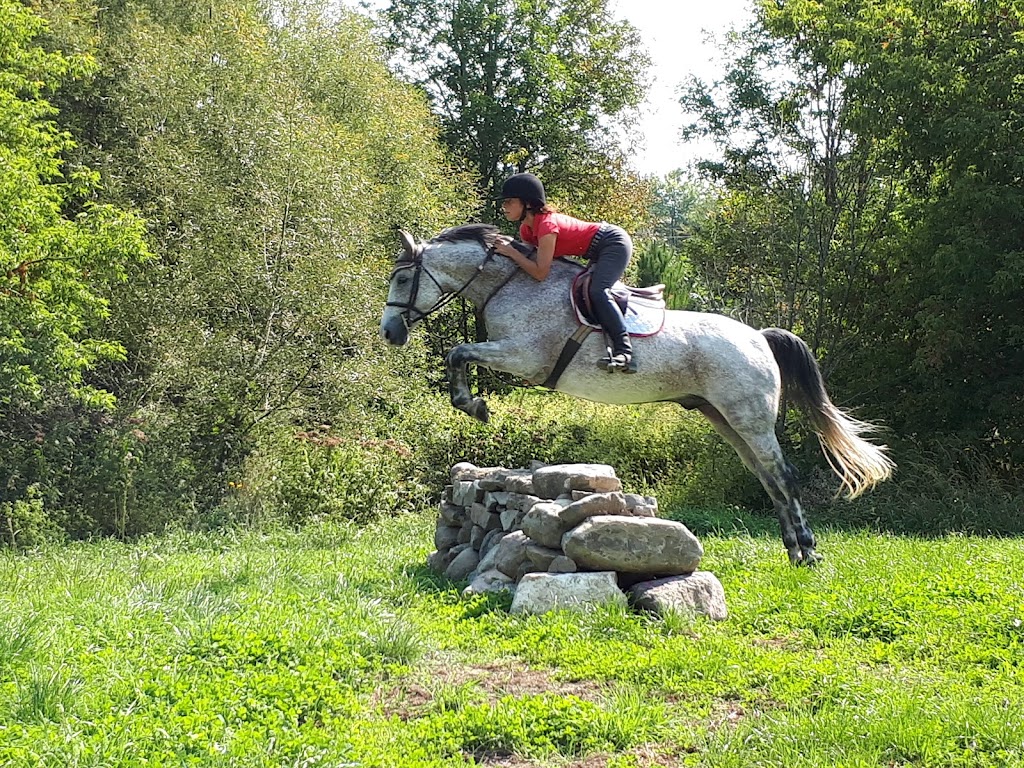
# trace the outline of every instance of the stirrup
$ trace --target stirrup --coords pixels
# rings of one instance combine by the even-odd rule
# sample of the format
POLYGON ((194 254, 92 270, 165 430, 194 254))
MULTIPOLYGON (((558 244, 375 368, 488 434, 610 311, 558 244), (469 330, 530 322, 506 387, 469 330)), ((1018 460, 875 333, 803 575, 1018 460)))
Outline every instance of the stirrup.
POLYGON ((602 362, 606 367, 609 372, 637 373, 637 366, 630 353, 619 353, 617 354, 611 354, 607 357, 602 359, 602 362))

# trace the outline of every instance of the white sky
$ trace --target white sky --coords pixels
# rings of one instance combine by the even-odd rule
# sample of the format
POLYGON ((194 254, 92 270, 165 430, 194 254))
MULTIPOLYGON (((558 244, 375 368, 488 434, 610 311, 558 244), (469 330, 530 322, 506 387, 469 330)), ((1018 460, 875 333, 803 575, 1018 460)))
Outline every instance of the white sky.
POLYGON ((640 173, 662 175, 678 168, 685 168, 691 161, 712 151, 709 145, 686 147, 678 136, 683 122, 683 113, 676 94, 679 84, 693 74, 710 81, 720 75, 719 53, 714 46, 704 40, 709 32, 720 39, 730 28, 744 26, 752 17, 754 0, 612 0, 610 7, 618 18, 627 20, 638 29, 646 44, 652 63, 650 74, 652 81, 641 121, 646 140, 644 148, 635 155, 633 165, 640 173))

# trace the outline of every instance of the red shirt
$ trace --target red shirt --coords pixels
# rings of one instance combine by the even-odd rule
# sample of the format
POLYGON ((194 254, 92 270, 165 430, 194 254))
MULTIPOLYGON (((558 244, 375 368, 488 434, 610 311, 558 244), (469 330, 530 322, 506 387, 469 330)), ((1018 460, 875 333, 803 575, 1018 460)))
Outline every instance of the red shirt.
POLYGON ((528 227, 525 222, 520 225, 520 239, 532 245, 537 246, 541 237, 552 233, 556 235, 554 257, 573 256, 581 256, 585 255, 594 237, 600 229, 601 224, 583 221, 564 214, 554 213, 535 214, 533 221, 533 228, 528 227))

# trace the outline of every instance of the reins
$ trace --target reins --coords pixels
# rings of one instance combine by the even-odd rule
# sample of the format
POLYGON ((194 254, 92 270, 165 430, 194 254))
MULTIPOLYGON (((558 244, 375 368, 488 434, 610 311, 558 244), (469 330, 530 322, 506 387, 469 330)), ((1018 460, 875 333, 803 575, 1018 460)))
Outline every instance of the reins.
MULTIPOLYGON (((497 255, 493 244, 487 251, 484 260, 478 264, 470 278, 456 291, 447 293, 423 262, 421 249, 406 263, 399 264, 392 272, 389 281, 401 270, 414 268, 413 284, 407 302, 386 302, 386 306, 399 308, 407 326, 423 320, 446 306, 464 293, 483 272, 484 268, 497 255), (426 274, 442 294, 439 298, 427 311, 420 310, 415 306, 418 293, 421 273, 426 274), (413 318, 412 312, 417 312, 417 317, 413 318)), ((510 282, 520 270, 516 269, 490 293, 480 307, 479 312, 481 313, 494 296, 510 282)))

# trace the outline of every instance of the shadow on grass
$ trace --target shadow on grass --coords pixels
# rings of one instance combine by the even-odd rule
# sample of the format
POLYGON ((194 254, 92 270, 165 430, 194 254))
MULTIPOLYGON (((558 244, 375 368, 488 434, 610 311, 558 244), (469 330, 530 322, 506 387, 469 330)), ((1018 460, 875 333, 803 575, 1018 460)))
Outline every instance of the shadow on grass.
POLYGON ((453 581, 423 564, 405 566, 404 572, 418 591, 432 594, 453 593, 465 600, 463 618, 476 618, 492 612, 508 613, 512 597, 510 593, 489 593, 471 596, 467 599, 461 597, 462 591, 469 582, 463 581, 453 581))

